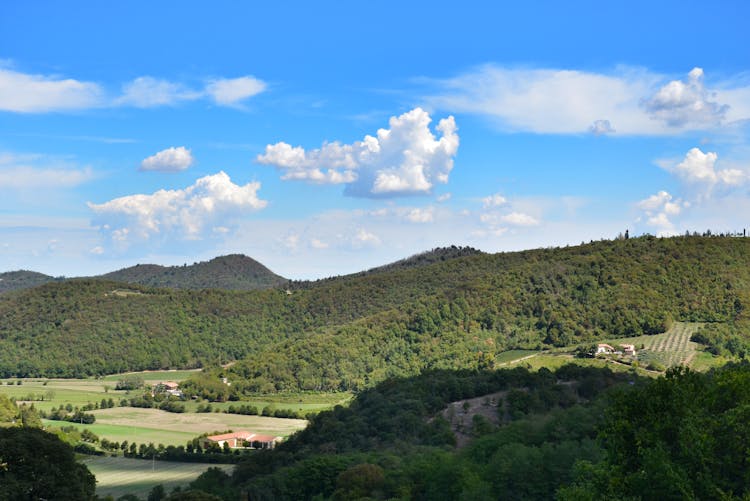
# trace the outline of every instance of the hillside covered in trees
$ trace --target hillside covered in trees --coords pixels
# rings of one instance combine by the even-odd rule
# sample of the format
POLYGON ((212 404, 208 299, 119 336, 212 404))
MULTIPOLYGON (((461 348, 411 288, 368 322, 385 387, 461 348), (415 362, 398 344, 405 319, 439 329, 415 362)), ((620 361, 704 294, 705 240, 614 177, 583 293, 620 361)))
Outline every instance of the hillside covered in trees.
POLYGON ((600 369, 567 365, 553 372, 543 369, 535 373, 520 369, 489 371, 431 371, 415 377, 387 381, 361 393, 348 408, 339 407, 313 417, 310 426, 271 451, 250 456, 241 462, 231 477, 210 469, 191 486, 229 501, 244 495, 251 499, 295 500, 394 499, 437 500, 469 499, 476 500, 511 499, 569 501, 627 499, 712 499, 741 500, 750 495, 747 452, 750 442, 747 408, 750 403, 750 365, 743 363, 701 373, 676 368, 656 380, 600 369), (480 414, 469 415, 461 402, 481 396, 485 412, 499 417, 494 423, 480 414), (463 447, 456 447, 456 426, 471 434, 472 440, 463 447), (448 423, 439 410, 452 407, 460 424, 448 423))
POLYGON ((206 366, 238 360, 228 373, 236 392, 266 392, 296 390, 360 390, 392 376, 410 376, 428 369, 492 368, 495 353, 513 348, 537 348, 570 345, 604 338, 663 332, 673 320, 743 325, 750 300, 750 239, 717 237, 683 237, 666 239, 644 238, 599 242, 573 247, 495 254, 468 253, 412 266, 400 266, 294 286, 259 291, 185 290, 162 289, 91 279, 69 280, 0 296, 0 376, 79 376, 131 370, 206 366))

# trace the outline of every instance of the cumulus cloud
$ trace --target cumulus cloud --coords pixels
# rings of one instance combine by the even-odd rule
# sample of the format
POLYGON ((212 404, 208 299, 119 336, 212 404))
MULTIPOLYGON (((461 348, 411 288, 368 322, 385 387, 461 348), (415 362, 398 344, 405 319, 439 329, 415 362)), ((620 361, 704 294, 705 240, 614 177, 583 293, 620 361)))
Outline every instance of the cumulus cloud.
POLYGON ((537 218, 515 207, 518 203, 512 203, 505 197, 499 193, 497 193, 481 199, 483 210, 479 215, 479 220, 487 229, 478 230, 475 236, 487 235, 498 236, 505 234, 511 228, 531 227, 540 225, 541 221, 537 218))
POLYGON ((80 185, 93 179, 95 174, 90 167, 80 167, 74 166, 67 162, 41 155, 4 153, 0 151, 0 188, 17 190, 69 188, 80 185))
POLYGON ((512 212, 499 218, 503 222, 513 226, 536 226, 540 224, 539 220, 527 214, 518 212, 512 212))
POLYGON ((427 100, 438 108, 456 112, 474 113, 492 118, 502 130, 551 134, 573 134, 582 133, 630 135, 665 135, 720 126, 725 115, 735 121, 750 119, 750 89, 740 76, 716 83, 714 90, 705 87, 702 69, 693 69, 685 81, 675 80, 646 70, 621 67, 607 73, 590 72, 567 69, 540 69, 510 68, 494 65, 485 65, 453 78, 432 82, 437 88, 427 100))
POLYGON ((682 180, 688 183, 699 184, 705 185, 709 188, 715 185, 737 186, 747 181, 748 177, 746 173, 738 169, 727 169, 717 170, 715 165, 718 158, 718 154, 714 152, 709 152, 705 153, 698 148, 691 148, 681 162, 673 167, 668 169, 682 180))
POLYGON ((94 221, 112 241, 126 246, 136 239, 146 241, 157 237, 163 240, 169 239, 196 240, 213 235, 213 228, 225 228, 243 215, 265 208, 267 202, 258 198, 260 183, 252 182, 241 186, 233 183, 226 173, 220 172, 199 179, 191 186, 184 189, 172 190, 160 190, 152 194, 137 194, 114 199, 102 204, 88 203, 89 208, 96 214, 94 221))
POLYGON ((346 184, 345 193, 353 196, 372 197, 385 197, 420 194, 430 194, 435 184, 447 182, 459 144, 456 124, 452 116, 439 121, 435 129, 440 135, 438 140, 430 129, 431 116, 419 107, 389 120, 389 129, 379 129, 375 136, 368 135, 362 140, 351 144, 325 143, 319 149, 307 150, 281 142, 267 146, 264 154, 258 156, 256 160, 261 164, 272 165, 283 172, 282 180, 301 180, 321 184, 346 184))
POLYGON ((451 199, 452 195, 451 193, 446 193, 439 195, 436 199, 436 201, 440 203, 445 202, 451 199))
POLYGON ((190 150, 183 147, 170 147, 144 159, 141 163, 140 170, 145 171, 178 172, 186 169, 192 165, 194 160, 190 150))
POLYGON ((662 190, 655 194, 638 202, 635 207, 643 211, 647 225, 657 230, 657 235, 662 236, 666 236, 674 234, 675 226, 670 217, 678 216, 682 212, 683 208, 689 207, 689 203, 678 198, 673 197, 670 193, 662 190))
POLYGON ((21 73, 0 67, 0 110, 21 113, 38 113, 81 110, 103 106, 103 89, 96 83, 63 78, 56 76, 50 76, 21 73))
POLYGON ((643 105, 652 117, 666 122, 670 126, 679 127, 692 123, 700 125, 709 125, 721 123, 729 106, 711 100, 716 95, 707 90, 703 83, 704 71, 697 67, 690 71, 686 80, 673 80, 662 87, 650 98, 644 101, 643 105))
POLYGON ((266 83, 252 76, 246 76, 242 77, 229 79, 219 79, 210 81, 206 86, 205 92, 218 104, 226 106, 236 106, 239 102, 263 92, 267 87, 266 83))

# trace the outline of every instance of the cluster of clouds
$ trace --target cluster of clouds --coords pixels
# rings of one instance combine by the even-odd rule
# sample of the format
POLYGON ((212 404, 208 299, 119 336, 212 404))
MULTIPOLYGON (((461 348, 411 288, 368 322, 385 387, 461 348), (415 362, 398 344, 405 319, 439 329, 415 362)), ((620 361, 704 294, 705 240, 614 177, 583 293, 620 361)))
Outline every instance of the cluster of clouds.
POLYGON ((646 225, 656 230, 658 235, 672 235, 676 233, 675 218, 681 215, 687 209, 712 203, 717 195, 722 196, 731 195, 735 189, 747 186, 750 181, 750 174, 745 170, 737 168, 717 168, 718 154, 714 152, 704 152, 698 148, 691 148, 680 162, 659 160, 659 165, 674 176, 681 184, 688 199, 677 197, 663 190, 637 203, 636 207, 643 212, 646 225))
POLYGON ((712 90, 705 86, 703 69, 695 67, 685 78, 665 82, 665 76, 638 69, 621 67, 610 73, 554 69, 523 69, 486 65, 459 76, 435 82, 439 91, 426 99, 438 108, 489 116, 505 131, 550 134, 576 134, 580 133, 632 135, 660 135, 677 134, 690 130, 704 130, 750 119, 750 87, 743 81, 718 81, 712 90))
POLYGON ((226 233, 229 225, 246 215, 264 208, 268 203, 258 197, 260 183, 256 182, 239 185, 233 183, 228 175, 222 171, 216 174, 203 177, 187 188, 172 190, 160 190, 152 194, 137 194, 117 198, 101 204, 87 203, 95 215, 94 222, 116 248, 125 249, 134 243, 156 239, 166 239, 197 240, 226 233))
POLYGON ((441 134, 437 138, 430 129, 431 116, 421 108, 416 108, 397 117, 391 117, 388 129, 380 128, 374 136, 366 135, 363 140, 347 144, 336 142, 323 144, 320 148, 309 150, 283 142, 267 145, 264 153, 255 158, 258 163, 274 166, 281 171, 283 180, 299 180, 319 184, 344 184, 346 195, 376 198, 409 195, 422 195, 431 194, 436 184, 447 184, 459 143, 456 123, 452 116, 440 120, 434 130, 441 134))
POLYGON ((513 228, 534 227, 542 224, 540 219, 525 212, 517 210, 509 200, 500 193, 496 193, 483 198, 481 200, 483 210, 479 213, 479 219, 486 229, 477 231, 476 236, 492 235, 497 236, 505 234, 509 229, 513 228))
POLYGON ((0 66, 0 110, 21 113, 36 113, 59 112, 111 107, 126 106, 145 108, 176 105, 185 102, 207 99, 220 106, 241 107, 245 100, 266 90, 268 86, 265 82, 250 75, 233 78, 208 79, 199 87, 195 88, 182 83, 146 76, 139 77, 123 84, 120 93, 114 95, 99 83, 83 81, 52 75, 44 75, 24 73, 0 66))

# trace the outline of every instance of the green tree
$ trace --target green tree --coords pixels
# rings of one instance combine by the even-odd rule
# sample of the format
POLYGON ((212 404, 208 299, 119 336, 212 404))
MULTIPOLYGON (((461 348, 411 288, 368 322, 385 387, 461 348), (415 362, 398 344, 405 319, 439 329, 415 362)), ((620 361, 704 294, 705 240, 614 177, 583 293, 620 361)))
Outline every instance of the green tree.
POLYGON ((0 500, 4 501, 50 499, 65 501, 82 501, 94 499, 96 479, 83 464, 76 462, 73 449, 54 435, 35 428, 0 428, 0 462, 3 466, 0 470, 0 500))

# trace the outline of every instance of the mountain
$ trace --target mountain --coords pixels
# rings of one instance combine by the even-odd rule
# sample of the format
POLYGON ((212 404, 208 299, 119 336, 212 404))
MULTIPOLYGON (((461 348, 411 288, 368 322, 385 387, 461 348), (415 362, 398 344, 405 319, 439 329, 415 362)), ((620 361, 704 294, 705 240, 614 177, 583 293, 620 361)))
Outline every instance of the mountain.
POLYGON ((15 271, 0 273, 0 294, 7 292, 35 287, 39 285, 57 280, 62 280, 41 273, 24 270, 15 271))
POLYGON ((96 278, 149 286, 182 289, 205 289, 252 290, 277 287, 286 284, 287 279, 275 274, 263 265, 252 258, 243 255, 235 254, 215 258, 209 261, 180 266, 166 267, 152 264, 138 265, 102 275, 96 278))
POLYGON ((77 376, 147 369, 210 366, 237 360, 229 370, 234 392, 317 390, 360 390, 392 376, 410 376, 425 370, 493 367, 495 354, 509 349, 566 346, 608 338, 663 332, 674 321, 708 322, 731 326, 746 322, 750 303, 750 239, 722 237, 681 237, 665 239, 642 237, 563 248, 494 254, 472 254, 418 266, 397 267, 375 273, 350 275, 311 283, 302 288, 247 291, 163 289, 98 279, 70 280, 0 295, 0 376, 77 376))
MULTIPOLYGON (((168 267, 154 264, 140 264, 105 274, 87 278, 121 282, 123 283, 155 287, 181 289, 201 289, 252 290, 280 287, 287 284, 288 280, 274 273, 257 261, 247 256, 236 254, 217 257, 209 261, 180 266, 172 266, 168 267)), ((56 278, 35 272, 22 270, 0 273, 0 294, 12 291, 32 288, 49 282, 66 280, 62 277, 56 278)))

